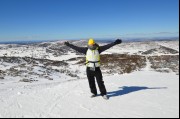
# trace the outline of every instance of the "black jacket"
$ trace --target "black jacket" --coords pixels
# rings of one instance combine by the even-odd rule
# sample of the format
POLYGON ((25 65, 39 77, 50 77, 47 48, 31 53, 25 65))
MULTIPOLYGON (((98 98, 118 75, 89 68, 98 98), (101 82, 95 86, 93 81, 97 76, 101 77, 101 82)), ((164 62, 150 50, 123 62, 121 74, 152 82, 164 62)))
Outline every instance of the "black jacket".
MULTIPOLYGON (((70 44, 67 45, 67 46, 79 52, 80 53, 82 53, 86 55, 86 53, 88 49, 88 47, 80 47, 70 44)), ((101 53, 106 50, 116 45, 114 42, 103 46, 99 46, 98 50, 99 52, 100 53, 101 53)))

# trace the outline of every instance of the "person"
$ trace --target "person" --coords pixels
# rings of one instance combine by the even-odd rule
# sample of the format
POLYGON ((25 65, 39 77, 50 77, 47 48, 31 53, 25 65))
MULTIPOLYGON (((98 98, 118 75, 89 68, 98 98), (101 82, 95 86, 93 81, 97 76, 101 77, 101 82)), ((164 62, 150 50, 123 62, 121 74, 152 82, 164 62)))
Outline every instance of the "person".
POLYGON ((116 41, 109 44, 103 46, 99 46, 95 41, 96 40, 92 39, 93 38, 89 39, 87 47, 79 47, 69 43, 67 40, 64 44, 69 47, 81 53, 86 55, 86 72, 88 80, 91 93, 92 93, 91 98, 96 97, 97 95, 97 91, 95 83, 95 77, 100 91, 101 92, 101 96, 105 99, 108 99, 106 88, 104 84, 104 83, 101 70, 100 67, 100 54, 106 50, 118 44, 121 44, 122 42, 122 40, 121 39, 117 39, 116 41))

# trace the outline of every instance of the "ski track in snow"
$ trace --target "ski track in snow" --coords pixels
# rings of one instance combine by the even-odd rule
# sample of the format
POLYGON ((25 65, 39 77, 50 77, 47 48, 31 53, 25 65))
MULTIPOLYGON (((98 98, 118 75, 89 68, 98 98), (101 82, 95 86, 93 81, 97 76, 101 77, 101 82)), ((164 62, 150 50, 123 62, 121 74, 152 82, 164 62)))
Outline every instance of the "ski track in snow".
POLYGON ((56 94, 53 100, 50 101, 50 103, 47 103, 47 107, 49 104, 50 106, 48 110, 47 113, 51 114, 54 110, 56 107, 57 109, 57 105, 58 107, 62 99, 66 98, 67 97, 72 93, 70 92, 78 86, 77 84, 76 86, 72 87, 74 88, 68 89, 69 90, 63 93, 65 94, 61 95, 58 95, 56 94))
POLYGON ((146 67, 143 69, 141 70, 148 71, 153 70, 151 69, 151 65, 152 65, 146 55, 146 67))

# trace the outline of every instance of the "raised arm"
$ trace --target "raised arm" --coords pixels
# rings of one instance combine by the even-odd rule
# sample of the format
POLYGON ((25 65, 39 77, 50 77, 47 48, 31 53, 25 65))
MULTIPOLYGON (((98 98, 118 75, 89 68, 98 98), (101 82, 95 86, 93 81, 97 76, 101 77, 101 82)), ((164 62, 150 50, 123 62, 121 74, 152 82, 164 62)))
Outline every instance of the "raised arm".
POLYGON ((122 42, 122 40, 121 39, 117 39, 115 42, 102 46, 100 46, 99 51, 101 53, 110 48, 118 44, 121 44, 122 42))
POLYGON ((86 54, 86 53, 88 49, 87 47, 80 47, 73 45, 68 42, 65 42, 64 44, 69 47, 79 52, 80 53, 86 54))

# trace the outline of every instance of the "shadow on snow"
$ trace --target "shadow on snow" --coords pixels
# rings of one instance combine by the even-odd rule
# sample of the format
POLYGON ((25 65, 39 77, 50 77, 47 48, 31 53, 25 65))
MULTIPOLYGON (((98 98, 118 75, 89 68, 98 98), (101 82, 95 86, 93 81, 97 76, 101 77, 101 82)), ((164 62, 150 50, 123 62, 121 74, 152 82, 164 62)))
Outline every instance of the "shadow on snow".
POLYGON ((167 89, 167 87, 152 87, 152 88, 140 86, 122 86, 124 87, 120 87, 119 86, 120 90, 109 92, 106 94, 110 97, 113 97, 120 96, 131 93, 138 91, 144 90, 159 89, 167 89))

